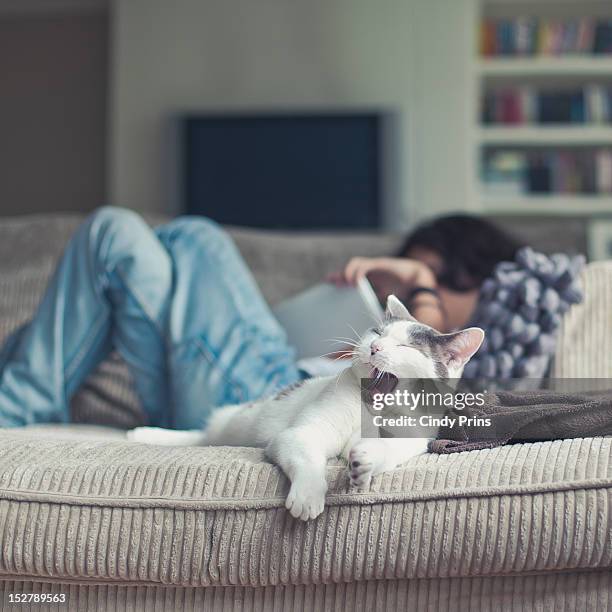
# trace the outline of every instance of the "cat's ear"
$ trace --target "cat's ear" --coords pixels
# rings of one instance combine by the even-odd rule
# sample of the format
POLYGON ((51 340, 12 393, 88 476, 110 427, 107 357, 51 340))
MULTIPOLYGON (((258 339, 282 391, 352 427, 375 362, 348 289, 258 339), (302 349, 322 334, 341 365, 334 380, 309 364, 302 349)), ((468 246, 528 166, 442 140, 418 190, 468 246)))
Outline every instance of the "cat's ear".
POLYGON ((441 349, 441 359, 444 364, 451 369, 461 368, 465 365, 481 346, 485 335, 483 329, 476 327, 472 327, 456 332, 437 337, 442 340, 441 349))
POLYGON ((386 308, 386 313, 387 317, 391 318, 402 319, 413 321, 415 321, 414 317, 410 314, 408 310, 398 298, 395 295, 391 294, 387 297, 386 308))

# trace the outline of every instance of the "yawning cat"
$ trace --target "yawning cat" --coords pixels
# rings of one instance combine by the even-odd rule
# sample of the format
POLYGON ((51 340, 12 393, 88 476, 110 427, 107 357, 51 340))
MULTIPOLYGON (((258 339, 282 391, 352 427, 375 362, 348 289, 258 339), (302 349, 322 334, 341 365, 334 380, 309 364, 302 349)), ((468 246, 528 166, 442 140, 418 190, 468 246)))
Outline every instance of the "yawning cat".
POLYGON ((385 322, 366 332, 353 351, 353 364, 339 375, 309 379, 282 391, 276 396, 245 404, 223 407, 215 411, 204 431, 176 431, 142 427, 128 433, 129 439, 140 442, 173 445, 222 445, 262 447, 269 459, 281 467, 292 483, 285 505, 293 516, 306 520, 315 518, 323 511, 327 487, 325 471, 327 459, 340 455, 348 459, 350 483, 355 486, 367 486, 372 476, 391 469, 413 457, 426 451, 428 439, 360 438, 361 404, 361 379, 378 377, 386 380, 404 378, 459 378, 465 364, 478 349, 485 333, 477 327, 442 335, 429 327, 416 321, 397 298, 391 294, 387 301, 385 322))

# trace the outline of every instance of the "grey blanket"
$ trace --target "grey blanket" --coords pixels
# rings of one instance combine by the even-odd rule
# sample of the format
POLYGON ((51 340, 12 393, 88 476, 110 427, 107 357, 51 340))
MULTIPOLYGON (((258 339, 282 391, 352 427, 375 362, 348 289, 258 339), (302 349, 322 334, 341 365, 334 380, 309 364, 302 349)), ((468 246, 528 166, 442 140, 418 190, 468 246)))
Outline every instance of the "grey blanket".
POLYGON ((577 393, 565 393, 548 390, 530 391, 506 391, 489 394, 487 401, 483 406, 448 412, 450 416, 457 417, 461 415, 481 419, 468 424, 440 428, 437 439, 430 443, 429 451, 437 453, 449 453, 497 447, 512 442, 565 439, 612 435, 612 390, 577 393), (487 418, 490 424, 484 424, 487 418))

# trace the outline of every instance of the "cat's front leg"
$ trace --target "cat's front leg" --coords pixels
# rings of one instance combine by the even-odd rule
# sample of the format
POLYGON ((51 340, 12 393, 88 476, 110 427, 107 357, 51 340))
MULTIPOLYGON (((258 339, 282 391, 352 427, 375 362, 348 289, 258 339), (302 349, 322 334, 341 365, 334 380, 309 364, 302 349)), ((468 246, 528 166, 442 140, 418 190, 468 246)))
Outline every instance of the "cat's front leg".
POLYGON ((327 459, 325 449, 315 433, 296 429, 287 429, 272 440, 266 449, 266 455, 273 461, 281 467, 291 482, 290 490, 285 505, 293 517, 304 520, 313 519, 323 512, 327 487, 325 475, 325 470, 327 459))
POLYGON ((364 438, 355 443, 350 450, 347 457, 350 482, 352 486, 363 488, 369 485, 372 477, 383 472, 391 470, 415 456, 421 455, 427 451, 428 439, 420 438, 364 438))

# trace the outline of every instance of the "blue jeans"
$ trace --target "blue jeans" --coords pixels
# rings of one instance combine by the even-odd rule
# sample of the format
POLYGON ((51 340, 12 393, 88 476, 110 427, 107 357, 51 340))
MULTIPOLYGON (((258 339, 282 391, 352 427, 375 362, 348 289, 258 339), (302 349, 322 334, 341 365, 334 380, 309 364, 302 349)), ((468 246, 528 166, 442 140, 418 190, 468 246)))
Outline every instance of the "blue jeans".
POLYGON ((69 399, 93 369, 115 348, 127 362, 143 407, 152 425, 185 429, 201 427, 215 406, 257 399, 299 379, 293 351, 287 344, 285 334, 269 309, 232 240, 217 224, 202 218, 179 218, 153 231, 135 212, 106 206, 90 216, 71 239, 32 321, 8 339, 0 355, 0 426, 17 426, 39 422, 69 422, 69 399))

